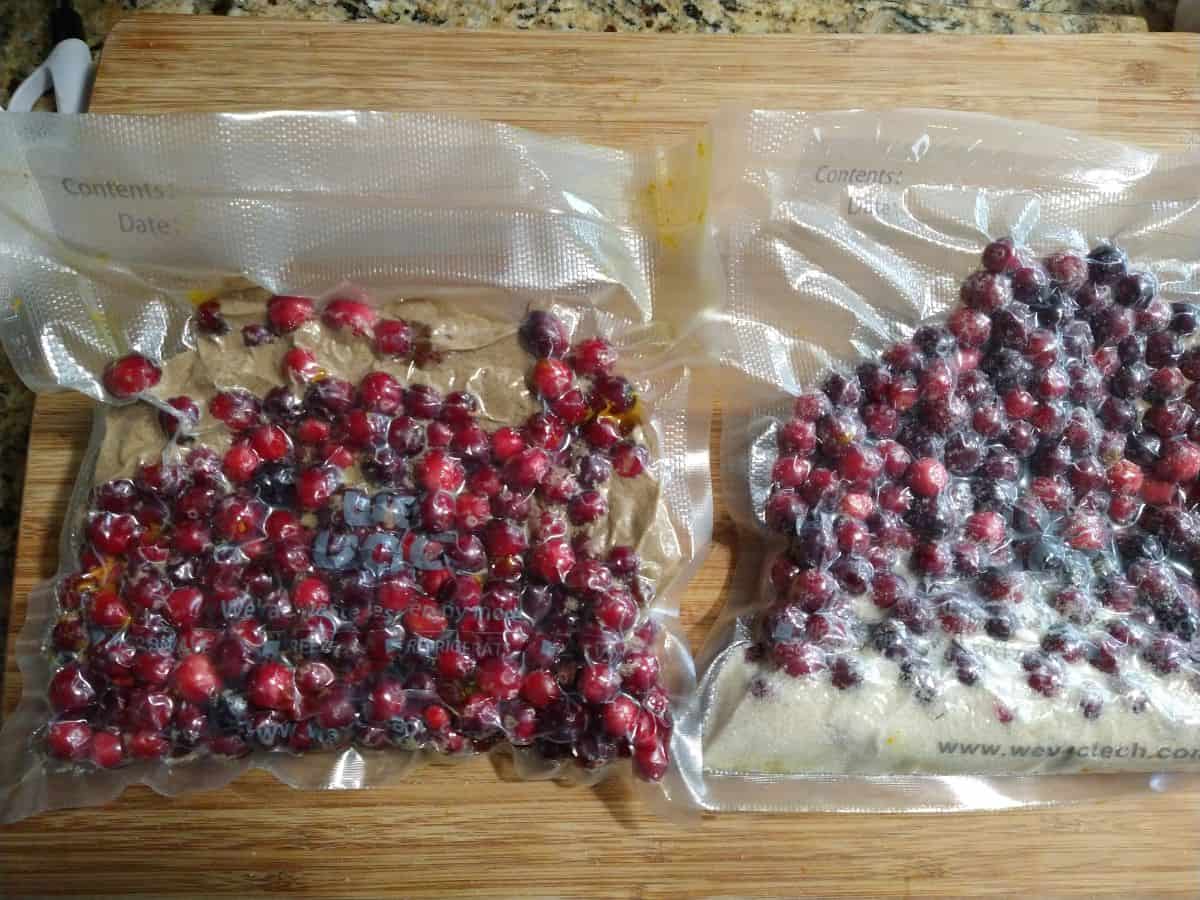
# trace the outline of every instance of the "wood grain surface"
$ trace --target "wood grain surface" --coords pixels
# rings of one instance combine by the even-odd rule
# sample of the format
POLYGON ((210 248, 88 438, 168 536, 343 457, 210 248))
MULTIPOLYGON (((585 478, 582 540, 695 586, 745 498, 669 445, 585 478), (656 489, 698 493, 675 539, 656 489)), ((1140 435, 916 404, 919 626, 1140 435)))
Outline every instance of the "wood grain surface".
MULTIPOLYGON (((1058 809, 936 816, 708 815, 685 827, 656 820, 620 782, 592 790, 502 780, 485 759, 460 767, 428 769, 404 785, 372 791, 300 793, 255 772, 223 790, 168 801, 138 787, 107 808, 52 813, 0 830, 0 896, 63 894, 300 895, 655 896, 812 895, 979 896, 992 894, 1195 896, 1200 890, 1200 796, 1147 795, 1058 809)), ((626 146, 656 135, 685 133, 725 101, 808 108, 942 106, 1016 115, 1163 147, 1181 147, 1200 128, 1200 37, 1180 35, 1004 38, 934 37, 753 37, 460 33, 250 20, 144 16, 124 21, 106 45, 92 109, 107 112, 337 108, 448 110, 626 146)), ((59 395, 39 398, 30 448, 12 622, 19 629, 28 590, 54 571, 60 522, 87 438, 88 402, 59 395)), ((683 612, 693 643, 699 643, 720 599, 735 552, 727 517, 721 515, 712 555, 688 592, 683 612)), ((10 656, 4 706, 11 710, 20 689, 10 656)))

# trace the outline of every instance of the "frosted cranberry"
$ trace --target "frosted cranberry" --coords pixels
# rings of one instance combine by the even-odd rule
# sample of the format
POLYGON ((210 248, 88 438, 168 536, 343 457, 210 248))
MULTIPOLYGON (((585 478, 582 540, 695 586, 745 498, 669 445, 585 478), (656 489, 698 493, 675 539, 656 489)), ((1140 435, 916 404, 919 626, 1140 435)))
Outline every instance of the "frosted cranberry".
POLYGON ((270 661, 259 664, 251 673, 247 681, 246 698, 255 705, 263 708, 284 711, 290 710, 294 706, 296 687, 293 669, 283 663, 270 661))
POLYGON ((400 718, 405 715, 408 706, 406 692, 399 681, 385 678, 379 681, 371 690, 364 705, 364 715, 369 722, 381 724, 400 718))
POLYGON ((911 562, 915 570, 932 577, 942 577, 949 573, 953 565, 953 556, 950 547, 943 543, 926 541, 915 546, 911 562))
POLYGON ((547 413, 539 413, 529 418, 523 426, 523 434, 529 446, 555 451, 562 449, 567 439, 567 429, 564 423, 554 415, 547 413))
POLYGON ((857 685, 862 682, 862 674, 857 664, 848 657, 837 657, 830 666, 831 678, 833 685, 840 690, 848 689, 857 685))
POLYGON ((414 342, 412 328, 406 321, 394 319, 381 319, 374 325, 374 340, 373 345, 376 353, 384 358, 401 359, 406 358, 412 354, 414 342))
POLYGON ((802 456, 809 456, 817 446, 817 432, 815 423, 811 421, 802 419, 794 419, 784 424, 780 429, 777 436, 778 447, 781 453, 802 456))
POLYGON ((539 448, 530 448, 515 455, 505 463, 502 473, 503 480, 515 490, 527 491, 533 489, 545 479, 551 468, 550 459, 546 452, 539 448))
POLYGON ((627 478, 637 477, 645 472, 648 461, 648 455, 646 449, 640 445, 625 440, 614 448, 612 454, 612 460, 614 469, 619 476, 627 478))
POLYGON ((196 322, 197 328, 201 333, 212 336, 220 336, 229 332, 230 326, 222 314, 219 301, 214 299, 204 302, 197 307, 196 316, 196 322))
POLYGON ((568 424, 573 426, 581 424, 587 420, 591 414, 591 410, 587 400, 580 388, 571 388, 550 403, 550 408, 553 414, 568 424))
POLYGON ((619 590, 606 592, 595 605, 594 612, 598 621, 607 628, 620 632, 628 631, 636 621, 638 610, 637 604, 629 594, 619 590))
POLYGON ((590 446, 599 450, 607 450, 616 445, 621 439, 621 431, 620 422, 611 416, 599 415, 583 427, 583 436, 590 446))
POLYGON ((1088 265, 1082 258, 1075 254, 1063 250, 1052 254, 1045 259, 1045 269, 1053 283, 1060 286, 1073 293, 1080 289, 1088 277, 1088 265))
POLYGON ((533 549, 529 560, 530 574, 544 582, 551 584, 557 584, 563 582, 575 564, 575 555, 569 541, 562 538, 553 538, 539 543, 533 549))
POLYGON ((277 335, 261 323, 253 322, 243 326, 241 332, 243 343, 246 347, 253 348, 272 343, 276 340, 277 335))
POLYGON ((534 391, 543 398, 552 401, 562 396, 572 385, 573 378, 571 370, 566 363, 559 359, 543 358, 535 363, 530 378, 534 391))
POLYGON ((793 412, 798 419, 810 422, 814 422, 827 415, 832 411, 832 404, 826 394, 821 392, 813 392, 798 396, 794 403, 793 412))
POLYGON ((982 254, 982 264, 989 272, 998 273, 1011 272, 1019 267, 1019 260, 1011 239, 1002 238, 988 244, 982 254))
POLYGON ((1169 482, 1190 482, 1200 475, 1200 446, 1185 439, 1177 439, 1167 443, 1163 449, 1163 454, 1155 467, 1155 473, 1159 478, 1169 482))
POLYGON ((539 310, 529 312, 519 329, 518 336, 521 345, 531 356, 561 358, 566 354, 568 347, 568 338, 567 331, 561 320, 551 313, 539 310))
POLYGON ((1003 396, 1005 412, 1011 419, 1027 419, 1032 413, 1036 405, 1036 401, 1033 395, 1023 389, 1013 388, 1006 392, 1003 396))
POLYGON ((169 743, 165 736, 152 729, 140 729, 127 736, 125 742, 130 755, 137 759, 159 759, 165 756, 170 748, 169 743))
POLYGON ((944 466, 934 458, 923 458, 915 461, 909 469, 907 475, 908 484, 913 491, 920 496, 927 497, 935 496, 945 488, 949 481, 949 476, 944 466))
POLYGON ((109 393, 120 399, 130 398, 157 385, 161 378, 161 369, 156 363, 143 355, 134 353, 111 362, 106 368, 102 377, 104 386, 109 393))
POLYGON ((960 291, 960 299, 965 306, 987 313, 995 311, 1008 303, 1012 295, 1008 279, 1000 275, 984 271, 974 273, 965 280, 960 291))
POLYGON ((584 491, 571 499, 568 505, 568 514, 572 524, 578 526, 590 524, 597 521, 608 513, 608 504, 603 495, 596 491, 584 491))
POLYGON ((890 406, 882 404, 868 404, 863 411, 863 421, 869 433, 876 437, 890 437, 896 434, 899 427, 899 413, 890 406))
POLYGON ((894 441, 881 441, 878 448, 883 460, 883 471, 889 478, 898 479, 904 476, 911 464, 911 455, 903 446, 894 441))
POLYGON ((853 519, 862 520, 868 519, 875 510, 875 504, 868 493, 852 491, 844 495, 838 506, 838 511, 853 519))
POLYGON ((209 411, 211 415, 231 429, 237 431, 244 430, 257 423, 261 410, 259 400, 247 391, 235 389, 216 394, 209 402, 209 411))
POLYGON ((966 347, 982 347, 987 341, 991 333, 991 318, 982 310, 963 306, 954 310, 947 322, 947 327, 957 340, 960 345, 966 347))
POLYGON ((858 596, 865 593, 874 573, 870 564, 865 559, 851 556, 842 556, 830 566, 830 571, 843 591, 853 596, 858 596))
POLYGON ((764 514, 768 527, 775 531, 786 534, 794 534, 800 524, 808 514, 808 507, 796 492, 790 489, 775 491, 767 502, 764 514))
POLYGON ((367 303, 346 299, 334 299, 326 305, 322 313, 322 322, 333 331, 347 329, 360 336, 370 335, 378 318, 376 310, 367 303))

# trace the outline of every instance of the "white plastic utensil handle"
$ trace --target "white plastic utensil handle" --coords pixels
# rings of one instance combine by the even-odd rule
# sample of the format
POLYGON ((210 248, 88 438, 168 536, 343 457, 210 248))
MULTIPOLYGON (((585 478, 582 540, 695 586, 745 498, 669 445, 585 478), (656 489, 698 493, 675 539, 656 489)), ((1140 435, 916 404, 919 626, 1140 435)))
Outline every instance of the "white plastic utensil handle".
POLYGON ((77 113, 86 112, 89 99, 92 79, 92 63, 91 52, 86 43, 76 38, 69 38, 58 43, 47 58, 13 93, 8 107, 10 111, 29 111, 40 97, 53 87, 58 113, 77 113))

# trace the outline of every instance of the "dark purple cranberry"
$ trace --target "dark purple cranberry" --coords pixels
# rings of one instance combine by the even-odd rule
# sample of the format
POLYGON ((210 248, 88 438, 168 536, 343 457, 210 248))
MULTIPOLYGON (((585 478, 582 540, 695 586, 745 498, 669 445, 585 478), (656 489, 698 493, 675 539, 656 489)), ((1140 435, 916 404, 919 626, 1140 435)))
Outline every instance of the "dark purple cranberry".
POLYGON ((295 484, 296 476, 295 467, 286 463, 273 462, 261 464, 256 470, 253 477, 253 485, 260 499, 272 506, 293 507, 296 503, 295 484))
POLYGON ((984 444, 982 438, 966 430, 955 432, 946 442, 944 453, 944 459, 946 467, 952 474, 963 476, 971 475, 982 463, 984 458, 984 444))
POLYGON ((302 400, 294 395, 287 386, 280 386, 270 390, 263 398, 263 411, 273 422, 283 425, 292 425, 299 421, 305 413, 305 406, 302 400))
POLYGON ((833 373, 826 380, 822 388, 824 392, 830 399, 834 406, 839 407, 855 406, 860 402, 861 396, 860 386, 856 377, 845 375, 841 373, 833 373))
POLYGON ((1137 423, 1137 409, 1129 401, 1116 397, 1109 397, 1101 406, 1098 412, 1100 420, 1108 429, 1130 433, 1137 423))
POLYGON ((1003 438, 1005 444, 1013 453, 1022 458, 1030 456, 1036 449, 1038 437, 1036 429, 1031 423, 1023 421, 1017 421, 1010 424, 1003 438))
POLYGON ((1021 304, 1015 304, 996 311, 992 316, 992 335, 1002 346, 1020 351, 1024 350, 1028 344, 1031 331, 1037 326, 1036 317, 1029 307, 1021 304))
POLYGON ((954 335, 941 326, 922 326, 915 331, 911 339, 913 344, 927 357, 947 357, 953 353, 957 345, 954 335))
POLYGON ((1140 361, 1120 367, 1110 380, 1110 388, 1115 396, 1128 400, 1140 399, 1145 393, 1150 383, 1151 370, 1140 361))
POLYGON ((1070 356, 1080 358, 1090 355, 1094 349, 1094 340, 1090 326, 1086 321, 1076 320, 1067 324, 1062 330, 1060 339, 1064 352, 1070 356))
POLYGON ((976 505, 981 509, 997 511, 1003 514, 1012 509, 1018 497, 1018 487, 1014 482, 1009 481, 981 478, 973 486, 976 505))
POLYGON ((1094 248, 1087 256, 1088 277, 1091 281, 1101 284, 1111 284, 1126 273, 1126 258, 1124 253, 1110 244, 1101 244, 1094 248))
POLYGON ((1172 331, 1185 336, 1195 333, 1200 326, 1200 309, 1194 304, 1182 302, 1176 302, 1171 305, 1172 316, 1170 327, 1172 331))
POLYGON ((1137 334, 1130 334, 1117 342, 1117 353, 1121 362, 1127 365, 1140 362, 1144 359, 1146 340, 1144 336, 1137 334))
POLYGON ((584 486, 593 487, 606 482, 610 479, 613 470, 612 465, 606 456, 593 452, 585 455, 579 460, 578 479, 584 486))
POLYGON ((1026 303, 1038 302, 1046 295, 1050 287, 1050 283, 1045 271, 1040 267, 1020 267, 1012 274, 1012 291, 1015 298, 1026 303))
POLYGON ((243 342, 246 347, 256 347, 276 341, 276 335, 264 325, 260 323, 250 323, 242 327, 242 334, 243 342))
POLYGON ((356 390, 354 385, 348 381, 331 377, 314 383, 306 390, 305 403, 310 410, 321 412, 333 417, 345 414, 353 408, 356 390))
POLYGON ((1115 282, 1115 298, 1117 302, 1125 306, 1145 307, 1155 296, 1157 292, 1157 281, 1152 274, 1138 272, 1121 275, 1115 282))
POLYGON ((852 596, 859 596, 865 593, 874 575, 874 569, 868 561, 860 557, 848 556, 843 556, 831 565, 830 573, 835 578, 842 589, 852 596))
POLYGON ((1047 328, 1058 326, 1074 314, 1074 302, 1062 292, 1057 290, 1052 290, 1041 300, 1028 306, 1035 313, 1038 324, 1047 328))
POLYGON ((1183 350, 1181 342, 1177 335, 1169 331, 1160 331, 1150 335, 1147 339, 1145 357, 1148 364, 1156 368, 1175 366, 1180 360, 1183 350))
POLYGON ((520 343, 527 353, 539 358, 549 357, 560 358, 565 355, 569 347, 569 340, 566 328, 560 319, 551 313, 540 310, 532 310, 527 315, 519 330, 520 343))
POLYGON ((792 544, 791 556, 799 565, 811 568, 819 568, 827 565, 837 556, 837 547, 835 538, 829 529, 816 522, 807 522, 801 528, 792 544))
POLYGON ((1006 607, 996 604, 987 607, 984 628, 987 634, 993 638, 1004 641, 1010 639, 1016 628, 1016 619, 1006 607))

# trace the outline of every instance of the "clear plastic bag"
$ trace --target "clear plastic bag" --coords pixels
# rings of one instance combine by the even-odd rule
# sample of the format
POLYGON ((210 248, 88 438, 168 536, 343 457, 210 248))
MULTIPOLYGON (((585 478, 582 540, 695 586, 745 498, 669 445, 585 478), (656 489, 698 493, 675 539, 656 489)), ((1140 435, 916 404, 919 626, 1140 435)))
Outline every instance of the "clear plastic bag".
POLYGON ((339 112, 147 117, 8 115, 0 119, 0 336, 18 372, 33 390, 76 389, 102 402, 63 536, 59 575, 33 592, 17 649, 25 693, 0 736, 0 822, 48 809, 105 802, 136 781, 168 794, 220 786, 255 765, 300 788, 362 788, 404 775, 422 761, 508 747, 522 776, 596 779, 629 766, 676 798, 697 762, 685 707, 694 697, 694 670, 677 628, 679 595, 711 536, 706 406, 688 404, 691 373, 676 344, 690 324, 683 281, 660 285, 660 271, 686 271, 689 246, 666 204, 650 202, 661 160, 547 138, 497 125, 432 116, 339 112))
POLYGON ((714 127, 711 223, 724 269, 723 360, 749 377, 724 399, 723 483, 741 535, 731 596, 700 657, 704 803, 708 808, 918 810, 990 808, 1100 796, 1126 789, 1165 789, 1200 769, 1200 597, 1195 588, 1197 450, 1189 385, 1200 283, 1200 158, 1167 156, 1030 123, 918 109, 885 113, 728 112, 714 127))

